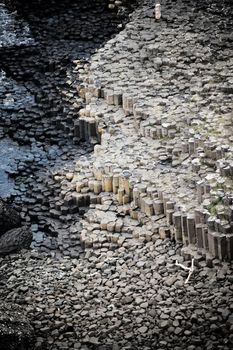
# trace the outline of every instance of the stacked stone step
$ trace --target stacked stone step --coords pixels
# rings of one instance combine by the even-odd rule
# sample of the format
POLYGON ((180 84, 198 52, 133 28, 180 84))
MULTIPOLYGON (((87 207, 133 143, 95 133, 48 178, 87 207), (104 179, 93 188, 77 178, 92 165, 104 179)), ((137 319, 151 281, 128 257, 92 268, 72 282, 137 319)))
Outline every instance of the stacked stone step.
POLYGON ((87 104, 86 108, 81 109, 78 114, 78 118, 74 121, 74 141, 78 142, 80 141, 86 141, 93 144, 101 143, 101 136, 104 131, 105 125, 102 121, 103 121, 103 111, 106 111, 105 120, 107 118, 108 112, 108 108, 105 107, 107 106, 122 106, 122 94, 120 91, 116 91, 103 89, 96 83, 94 83, 91 77, 82 78, 88 80, 88 86, 84 85, 80 85, 77 89, 79 93, 83 98, 87 104), (106 101, 106 105, 104 108, 97 103, 95 103, 99 97, 106 101))
POLYGON ((117 213, 111 210, 111 207, 116 205, 115 204, 111 193, 103 193, 103 195, 99 196, 100 200, 100 204, 91 205, 90 209, 86 215, 86 220, 83 220, 83 228, 81 233, 80 238, 82 245, 85 249, 93 247, 94 248, 106 248, 114 250, 117 247, 121 247, 126 240, 132 239, 132 229, 129 225, 125 224, 123 218, 118 218, 117 213))
MULTIPOLYGON (((136 98, 136 94, 123 93, 123 95, 121 91, 116 91, 109 89, 104 89, 94 84, 92 80, 88 80, 92 82, 91 86, 88 86, 87 91, 85 97, 86 102, 91 101, 92 97, 100 98, 104 98, 104 99, 108 105, 121 106, 126 116, 134 115, 134 124, 135 128, 142 136, 147 137, 154 139, 167 137, 172 138, 178 133, 179 129, 177 129, 176 123, 166 122, 165 117, 163 123, 161 122, 161 118, 154 116, 156 112, 156 108, 145 106, 142 108, 139 107, 138 98, 136 98)), ((83 131, 82 136, 85 139, 85 135, 83 131)), ((89 112, 83 112, 87 115, 89 112)))
MULTIPOLYGON (((88 84, 83 91, 85 91, 84 95, 86 103, 93 102, 97 98, 103 98, 109 106, 121 106, 126 117, 133 115, 134 119, 134 124, 136 131, 138 131, 140 135, 154 139, 167 138, 173 138, 179 135, 180 128, 178 126, 176 122, 167 121, 165 117, 161 118, 161 110, 158 117, 156 113, 158 106, 153 106, 152 102, 150 106, 141 102, 136 91, 133 93, 125 92, 123 93, 119 90, 115 90, 107 88, 101 88, 91 77, 87 78, 88 84)), ((196 148, 200 146, 200 139, 193 140, 191 137, 187 142, 183 143, 183 151, 193 155, 196 146, 196 148)), ((82 131, 82 138, 85 139, 85 133, 82 131)), ((88 115, 88 111, 81 113, 88 115)))
MULTIPOLYGON (((209 224, 212 214, 208 209, 213 196, 212 189, 208 181, 197 181, 203 179, 208 172, 214 172, 217 162, 225 158, 231 151, 213 127, 213 120, 218 121, 223 117, 216 119, 216 115, 206 108, 206 101, 198 101, 198 95, 214 91, 215 85, 210 82, 206 71, 204 82, 196 85, 195 70, 191 62, 193 58, 198 59, 195 52, 192 57, 186 50, 186 44, 182 47, 182 39, 178 51, 176 43, 172 44, 173 48, 168 51, 160 33, 160 26, 154 24, 150 18, 143 18, 143 31, 140 27, 140 39, 133 35, 133 27, 142 24, 139 17, 136 23, 127 25, 125 31, 117 38, 110 41, 106 46, 104 51, 99 50, 91 65, 89 80, 87 78, 86 93, 85 97, 87 103, 92 102, 94 97, 104 99, 109 106, 121 106, 126 118, 117 119, 121 128, 125 120, 133 120, 133 124, 139 135, 146 139, 160 140, 162 154, 158 161, 172 160, 172 166, 182 165, 182 161, 187 160, 185 166, 180 168, 177 173, 190 170, 190 162, 193 173, 193 183, 197 191, 197 203, 192 196, 193 208, 184 208, 174 190, 182 186, 174 186, 169 192, 165 184, 163 192, 155 180, 151 183, 142 181, 133 175, 135 167, 129 167, 131 174, 127 187, 121 177, 124 167, 120 166, 112 167, 109 171, 101 170, 95 179, 91 181, 97 185, 96 190, 97 197, 104 191, 114 194, 120 206, 128 206, 128 212, 131 217, 144 224, 150 221, 156 226, 156 219, 160 218, 158 232, 162 238, 172 237, 186 245, 195 245, 201 250, 210 251, 216 257, 231 259, 230 232, 223 224, 223 218, 230 222, 230 209, 218 223, 219 217, 215 217, 213 228, 209 224), (219 243, 215 250, 211 241, 214 234, 227 236, 226 240, 227 248, 219 243), (193 95, 190 101, 180 98, 179 83, 173 88, 173 83, 177 77, 181 78, 184 93, 187 99, 187 92, 193 95), (113 50, 116 55, 121 52, 117 65, 121 61, 122 73, 116 72, 116 63, 112 54, 113 50), (146 71, 146 77, 140 76, 142 69, 141 64, 146 71), (166 70, 168 74, 168 79, 170 86, 166 86, 166 70), (108 58, 112 59, 111 68, 107 62, 108 58), (196 214, 197 207, 199 211, 205 214, 196 214), (128 52, 133 53, 131 61, 128 52), (128 39, 127 46, 123 41, 128 39), (167 146, 166 138, 170 139, 167 146), (165 103, 168 99, 171 103, 165 103)), ((101 145, 107 154, 111 153, 110 135, 106 132, 101 141, 101 145)), ((109 128, 108 119, 105 114, 101 118, 109 128)), ((188 33, 187 40, 196 40, 196 35, 189 37, 188 33)), ((205 52, 205 58, 209 57, 209 53, 205 52)), ((197 48, 202 49, 198 43, 197 48)), ((219 237, 214 240, 221 241, 219 237)), ((165 36, 170 36, 169 31, 165 36)))
MULTIPOLYGON (((109 89, 104 89, 94 84, 90 78, 91 86, 86 89, 87 93, 85 95, 86 101, 90 101, 94 97, 98 98, 99 97, 104 98, 108 105, 122 106, 125 116, 133 115, 135 129, 144 137, 149 137, 153 139, 181 137, 180 133, 180 129, 175 122, 168 122, 163 118, 155 116, 156 110, 155 108, 149 107, 140 108, 140 104, 134 95, 135 94, 123 93, 109 89)), ((186 135, 190 132, 184 131, 181 143, 177 142, 177 146, 173 150, 171 155, 173 160, 182 159, 182 154, 185 160, 187 154, 188 155, 197 154, 197 158, 193 159, 193 169, 195 172, 199 172, 202 163, 215 168, 215 162, 225 157, 231 150, 230 146, 221 144, 218 142, 209 141, 203 136, 199 134, 191 135, 188 139, 186 135)), ((90 112, 86 110, 80 112, 81 116, 76 123, 76 135, 83 140, 89 141, 94 139, 94 143, 100 142, 100 119, 94 116, 90 117, 90 112), (84 125, 89 123, 93 126, 86 126, 86 133, 84 125), (88 130, 92 128, 92 132, 88 130)), ((191 123, 192 119, 188 118, 186 121, 188 125, 191 123)), ((224 170, 230 173, 228 169, 224 170)))
MULTIPOLYGON (((194 244, 200 249, 209 250, 213 256, 223 259, 232 259, 232 240, 230 235, 226 236, 223 232, 216 232, 209 228, 206 221, 200 225, 200 223, 196 222, 195 215, 187 215, 183 213, 175 212, 174 203, 168 203, 168 205, 162 201, 154 203, 153 198, 147 196, 147 187, 133 186, 130 183, 129 179, 124 179, 124 174, 121 169, 114 169, 110 165, 111 171, 106 173, 102 167, 97 167, 94 171, 95 179, 90 180, 89 186, 89 190, 94 192, 94 196, 91 200, 91 203, 98 203, 98 195, 102 192, 111 192, 115 194, 119 204, 122 205, 132 202, 136 208, 131 208, 129 212, 132 218, 137 219, 141 218, 141 213, 145 214, 148 218, 157 215, 162 215, 166 216, 167 224, 160 227, 159 234, 161 238, 174 237, 176 241, 180 241, 187 245, 194 244), (138 195, 138 187, 140 188, 138 195), (141 209, 138 212, 137 208, 141 209)), ((182 143, 183 150, 189 154, 193 154, 200 146, 204 144, 204 151, 211 157, 216 159, 217 152, 213 153, 214 146, 206 142, 201 143, 200 139, 190 138, 187 143, 182 143)), ((197 184, 197 191, 199 204, 210 197, 210 187, 207 182, 205 185, 201 184, 197 184)), ((226 147, 221 147, 219 151, 219 158, 221 158, 226 151, 226 147)), ((193 160, 193 168, 198 170, 198 166, 193 160)))
MULTIPOLYGON (((148 217, 158 216, 161 215, 166 216, 167 222, 167 226, 160 226, 159 231, 160 238, 174 237, 176 241, 180 241, 187 245, 189 244, 196 245, 201 249, 209 250, 213 256, 219 257, 221 259, 232 259, 232 235, 215 232, 213 229, 214 225, 210 226, 211 220, 209 218, 210 214, 207 210, 203 211, 203 208, 195 211, 195 215, 175 211, 175 203, 170 201, 168 196, 161 191, 159 192, 153 188, 148 188, 146 184, 141 183, 134 186, 130 186, 130 172, 121 172, 121 169, 113 169, 112 164, 102 167, 95 164, 94 173, 95 179, 88 181, 89 190, 95 189, 96 194, 100 194, 102 191, 107 192, 112 192, 115 194, 119 204, 125 204, 132 201, 133 207, 129 209, 129 213, 133 219, 139 219, 138 211, 135 211, 135 208, 140 208, 140 212, 145 214, 148 217)), ((101 230, 108 228, 110 232, 115 231, 115 226, 110 223, 102 223, 101 230)), ((82 185, 78 184, 77 188, 85 188, 84 182, 82 185)), ((208 190, 208 183, 206 187, 208 190)))
MULTIPOLYGON (((201 248, 208 249, 212 255, 224 259, 232 260, 232 233, 233 229, 232 220, 232 209, 231 211, 232 200, 231 196, 224 194, 222 190, 218 189, 219 190, 211 189, 216 186, 216 182, 210 182, 206 181, 200 181, 197 185, 198 200, 201 205, 202 203, 202 208, 196 218, 197 225, 201 224, 201 226, 197 226, 197 245, 201 248), (207 242, 203 236, 203 230, 206 231, 207 228, 208 239, 207 242), (219 197, 220 194, 224 197, 219 197), (200 217, 200 212, 203 215, 200 217)), ((198 213, 197 209, 195 213, 198 213)))
POLYGON ((223 159, 221 159, 217 162, 216 163, 217 167, 219 170, 221 176, 226 177, 232 178, 233 174, 233 162, 232 158, 231 160, 223 159))
MULTIPOLYGON (((217 218, 211 221, 211 215, 208 210, 202 207, 196 209, 194 213, 186 213, 181 211, 177 211, 178 205, 171 200, 173 194, 168 194, 162 191, 152 187, 148 187, 148 184, 139 183, 134 185, 130 178, 131 176, 129 172, 124 172, 120 173, 121 169, 115 170, 112 169, 113 174, 103 174, 99 168, 94 171, 96 179, 102 179, 101 185, 103 190, 107 192, 113 192, 116 196, 118 203, 122 205, 131 202, 131 206, 129 210, 130 216, 134 219, 141 220, 141 213, 152 220, 164 217, 166 218, 166 224, 159 227, 159 234, 161 238, 173 237, 176 241, 184 243, 186 245, 196 245, 199 249, 210 252, 213 256, 223 259, 232 260, 232 251, 233 242, 232 227, 226 222, 222 225, 217 218)), ((208 183, 198 183, 198 191, 205 192, 208 196, 210 192, 210 187, 208 183)), ((231 220, 232 212, 228 210, 228 219, 231 220)), ((201 196, 200 204, 203 198, 201 196)))
MULTIPOLYGON (((98 207, 99 204, 104 205, 104 200, 103 193, 112 193, 118 205, 124 206, 129 204, 127 212, 133 219, 143 223, 148 221, 144 219, 148 217, 158 230, 159 235, 162 239, 173 237, 177 242, 181 242, 186 245, 196 245, 200 250, 210 251, 211 254, 222 259, 232 259, 232 246, 233 238, 230 225, 221 226, 217 219, 213 220, 208 210, 201 207, 193 213, 186 213, 178 210, 179 206, 172 199, 172 193, 167 193, 145 183, 135 183, 135 179, 130 171, 117 168, 113 163, 107 163, 102 166, 95 162, 92 174, 84 165, 85 172, 89 171, 89 176, 84 175, 74 179, 75 187, 76 191, 66 195, 64 203, 67 208, 73 210, 91 205, 98 207), (156 221, 164 219, 163 225, 156 225, 156 221)), ((117 244, 116 233, 122 232, 122 223, 109 221, 105 221, 99 222, 98 229, 106 238, 117 244), (106 234, 109 232, 113 233, 111 237, 106 234)), ((199 183, 198 188, 203 187, 207 194, 209 190, 208 184, 199 183)), ((231 219, 233 210, 228 214, 231 219)), ((203 198, 199 198, 201 203, 203 198)), ((82 237, 83 242, 86 240, 82 237)), ((84 236, 86 238, 86 231, 84 236)))
POLYGON ((79 117, 74 123, 74 140, 77 141, 86 141, 92 144, 100 143, 100 139, 101 135, 98 126, 98 122, 95 117, 90 115, 90 113, 87 109, 83 109, 79 111, 79 117))

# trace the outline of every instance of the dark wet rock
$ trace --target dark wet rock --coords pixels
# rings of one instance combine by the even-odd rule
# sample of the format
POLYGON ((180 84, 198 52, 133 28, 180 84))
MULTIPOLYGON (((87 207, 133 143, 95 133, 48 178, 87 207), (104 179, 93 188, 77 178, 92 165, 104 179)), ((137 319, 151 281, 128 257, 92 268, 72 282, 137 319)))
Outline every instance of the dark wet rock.
POLYGON ((0 236, 4 234, 7 231, 13 228, 20 226, 20 222, 21 222, 19 213, 11 206, 13 205, 8 204, 1 200, 0 201, 0 236))
MULTIPOLYGON (((26 37, 31 39, 21 45, 14 45, 14 41, 6 43, 0 48, 0 99, 4 102, 1 106, 0 129, 0 134, 8 135, 14 144, 13 157, 3 170, 7 172, 5 182, 1 185, 7 194, 4 184, 9 178, 13 187, 11 195, 15 203, 23 208, 21 212, 22 225, 38 223, 40 235, 35 235, 34 239, 37 250, 43 243, 43 238, 48 234, 54 236, 66 225, 68 211, 72 216, 72 223, 77 221, 77 209, 73 207, 69 209, 64 204, 61 184, 50 183, 51 175, 54 167, 70 172, 69 168, 73 160, 78 160, 81 156, 93 150, 93 146, 85 144, 79 145, 80 141, 74 134, 74 122, 77 118, 80 108, 84 107, 84 102, 77 92, 77 85, 79 81, 79 75, 92 54, 123 27, 128 18, 128 11, 121 15, 117 14, 117 7, 113 11, 108 8, 109 1, 98 0, 82 1, 65 0, 61 2, 47 1, 30 1, 4 0, 5 7, 3 21, 6 16, 14 26, 7 26, 7 33, 8 37, 15 36, 21 40, 24 32, 19 30, 27 25, 28 31, 26 37), (24 151, 16 156, 15 147, 24 151), (56 221, 56 226, 50 223, 51 217, 56 221), (80 62, 80 68, 76 69, 76 62, 80 62)), ((61 252, 65 246, 69 255, 78 256, 80 249, 80 244, 74 245, 70 236, 60 235, 56 245, 61 252)), ((126 2, 123 5, 131 10, 135 1, 126 2)), ((64 183, 64 191, 68 190, 68 186, 64 183)), ((44 245, 48 246, 47 240, 44 245)))
POLYGON ((0 303, 0 346, 1 350, 33 350, 34 346, 34 331, 28 320, 24 315, 21 308, 15 304, 0 303))
POLYGON ((0 237, 0 255, 5 255, 16 251, 20 251, 22 249, 27 249, 29 248, 32 241, 32 232, 26 226, 19 228, 15 228, 11 230, 8 231, 0 237))

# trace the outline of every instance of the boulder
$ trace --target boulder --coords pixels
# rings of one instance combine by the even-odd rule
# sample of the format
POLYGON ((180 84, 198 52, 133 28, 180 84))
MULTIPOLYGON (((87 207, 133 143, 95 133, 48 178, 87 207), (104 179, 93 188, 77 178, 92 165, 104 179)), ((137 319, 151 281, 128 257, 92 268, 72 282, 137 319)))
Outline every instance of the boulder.
POLYGON ((19 213, 9 204, 4 202, 5 201, 0 200, 0 236, 2 235, 9 230, 20 226, 21 221, 19 213))
POLYGON ((24 316, 23 311, 18 305, 14 304, 9 304, 0 302, 0 350, 32 350, 34 347, 34 331, 27 318, 24 316))
POLYGON ((5 255, 10 253, 19 251, 22 249, 27 249, 29 248, 32 241, 32 233, 30 229, 27 228, 29 227, 24 226, 23 227, 17 228, 10 230, 3 234, 0 238, 0 255, 5 255))

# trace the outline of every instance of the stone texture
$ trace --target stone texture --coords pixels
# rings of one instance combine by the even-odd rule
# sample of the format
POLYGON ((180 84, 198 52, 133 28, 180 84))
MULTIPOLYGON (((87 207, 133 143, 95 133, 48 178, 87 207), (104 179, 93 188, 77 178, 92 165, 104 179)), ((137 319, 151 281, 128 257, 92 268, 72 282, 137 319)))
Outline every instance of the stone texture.
POLYGON ((8 204, 1 200, 0 203, 0 236, 6 232, 7 231, 18 226, 20 226, 21 221, 19 213, 11 206, 13 205, 8 204))
POLYGON ((31 230, 26 227, 22 227, 20 228, 16 228, 8 231, 0 237, 0 255, 3 255, 18 251, 22 249, 27 249, 30 247, 32 240, 32 234, 31 230))
POLYGON ((4 85, 10 91, 2 92, 6 101, 1 127, 20 143, 30 145, 31 157, 17 162, 17 176, 15 201, 22 205, 21 215, 23 223, 31 225, 34 238, 34 248, 31 252, 0 258, 1 278, 0 298, 15 303, 24 303, 27 315, 32 321, 36 336, 36 349, 179 349, 232 349, 232 264, 223 260, 232 260, 232 142, 231 37, 232 19, 228 3, 203 0, 198 2, 165 0, 161 5, 161 19, 155 22, 154 1, 145 0, 130 16, 130 22, 103 46, 103 35, 116 33, 119 21, 105 12, 101 6, 93 12, 92 4, 80 1, 68 13, 65 0, 58 16, 54 16, 48 24, 42 10, 30 22, 40 47, 39 58, 34 61, 26 49, 22 51, 22 61, 16 56, 0 53, 13 77, 3 77, 4 85), (5 94, 17 91, 16 78, 35 94, 35 105, 9 111, 10 97, 5 94), (184 284, 189 272, 176 265, 176 260, 189 268, 192 258, 195 266, 189 282, 184 284), (61 36, 56 42, 58 28, 61 36))
POLYGON ((34 331, 27 318, 24 316, 23 311, 18 305, 13 304, 1 303, 0 310, 0 344, 2 350, 16 350, 20 349, 25 350, 33 350, 35 341, 34 331))

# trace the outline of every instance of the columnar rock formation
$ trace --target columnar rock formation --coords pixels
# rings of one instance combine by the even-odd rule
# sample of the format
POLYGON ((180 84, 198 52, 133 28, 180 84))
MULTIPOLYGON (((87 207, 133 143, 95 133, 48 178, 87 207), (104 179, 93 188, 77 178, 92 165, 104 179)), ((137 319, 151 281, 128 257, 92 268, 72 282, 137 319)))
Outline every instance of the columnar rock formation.
MULTIPOLYGON (((86 1, 74 2, 67 12, 65 0, 55 14, 53 8, 45 6, 46 10, 26 11, 36 46, 8 48, 0 51, 6 74, 2 74, 1 96, 4 101, 0 123, 0 135, 9 135, 25 151, 7 171, 16 179, 12 198, 19 205, 22 224, 32 227, 34 242, 31 251, 0 257, 0 302, 21 305, 35 331, 35 350, 63 350, 68 349, 103 350, 232 350, 233 310, 232 263, 223 261, 231 258, 231 164, 232 146, 231 33, 232 21, 229 8, 214 1, 163 1, 161 5, 161 19, 155 20, 155 1, 146 0, 131 17, 131 21, 121 33, 104 45, 103 41, 115 31, 119 22, 116 17, 102 11, 102 5, 96 8, 86 1), (191 265, 193 273, 186 282, 191 265)), ((0 321, 10 326, 0 328, 0 349, 3 349, 2 330, 7 337, 11 327, 7 314, 19 327, 16 317, 20 319, 19 335, 22 345, 31 347, 32 334, 26 318, 19 316, 18 310, 12 315, 3 309, 0 321)))
MULTIPOLYGON (((96 145, 94 157, 77 161, 88 175, 79 173, 74 167, 68 175, 54 171, 53 179, 45 180, 53 186, 55 182, 57 199, 50 209, 50 213, 55 219, 102 201, 103 194, 112 193, 111 197, 119 206, 118 211, 122 209, 141 224, 149 224, 149 237, 158 234, 162 237, 171 237, 187 246, 193 245, 203 257, 208 252, 214 257, 231 261, 233 248, 231 178, 232 129, 231 53, 230 49, 231 37, 228 33, 232 20, 230 16, 226 17, 224 28, 221 24, 224 13, 213 13, 211 6, 204 7, 205 0, 199 8, 187 0, 177 7, 166 1, 162 6, 162 18, 155 21, 155 9, 153 0, 139 7, 124 30, 93 56, 90 64, 84 65, 82 61, 74 60, 64 83, 58 82, 60 100, 56 97, 56 106, 52 97, 57 95, 57 87, 45 82, 43 91, 35 89, 35 101, 29 101, 30 108, 18 111, 17 116, 7 106, 2 117, 4 128, 17 142, 35 144, 35 151, 19 167, 21 174, 29 174, 32 168, 27 166, 32 163, 33 169, 48 164, 48 159, 55 159, 57 150, 46 148, 38 158, 41 142, 59 143, 64 133, 77 144, 83 140, 96 145), (37 108, 51 103, 52 109, 45 113, 37 108), (52 95, 48 97, 44 92, 52 89, 52 95), (73 106, 66 116, 70 101, 73 106), (86 107, 80 110, 84 100, 86 107), (127 172, 127 180, 122 180, 127 172), (63 189, 59 191, 61 180, 63 189), (207 20, 210 26, 205 29, 207 20), (74 89, 73 79, 77 84, 74 89), (40 127, 43 119, 44 128, 40 127), (76 186, 77 181, 82 182, 76 186)), ((63 68, 55 60, 56 46, 49 61, 46 54, 42 54, 48 77, 55 71, 57 65, 63 75, 63 68)), ((18 79, 24 79, 28 71, 28 62, 25 58, 21 68, 13 74, 18 79)), ((15 59, 10 60, 2 53, 10 72, 14 70, 15 59)), ((41 72, 42 67, 38 66, 40 72, 35 71, 34 78, 41 84, 42 79, 41 72)), ((93 37, 93 33, 80 33, 76 33, 79 39, 93 37)), ((42 31, 39 37, 43 46, 48 35, 42 31)), ((22 53, 31 57, 31 49, 23 48, 22 53)), ((70 144, 66 149, 73 156, 74 150, 70 144)), ((35 196, 37 202, 37 196, 42 194, 42 188, 35 196)), ((88 55, 94 50, 87 48, 88 55)), ((31 207, 30 212, 36 215, 31 207)), ((77 21, 77 29, 81 22, 77 21)), ((30 67, 35 68, 32 61, 30 67)))
MULTIPOLYGON (((173 6, 170 1, 165 1, 162 7, 163 15, 160 21, 155 21, 152 4, 148 9, 148 1, 134 13, 132 20, 120 34, 92 57, 91 64, 81 78, 85 83, 79 87, 79 94, 85 99, 87 107, 79 112, 79 118, 75 123, 75 138, 99 144, 95 148, 95 154, 89 162, 84 160, 82 174, 75 174, 70 183, 76 185, 76 191, 71 195, 73 204, 82 207, 91 204, 92 211, 105 201, 114 201, 119 211, 123 211, 141 223, 145 228, 147 240, 154 240, 157 234, 162 238, 170 237, 191 247, 204 257, 208 251, 212 256, 225 260, 233 260, 233 235, 231 163, 232 153, 232 96, 231 81, 232 57, 230 49, 232 38, 230 32, 225 31, 233 24, 231 18, 226 19, 225 28, 221 27, 221 18, 216 14, 216 24, 211 23, 212 13, 207 11, 202 13, 198 12, 198 6, 193 8, 191 2, 185 1, 183 6, 173 6)), ((117 218, 106 220, 103 214, 104 225, 100 216, 93 228, 87 223, 81 238, 85 244, 105 239, 123 244, 125 231, 123 223, 118 225, 117 218), (109 238, 115 234, 119 238, 109 238)), ((133 227, 131 232, 134 237, 133 227)))

